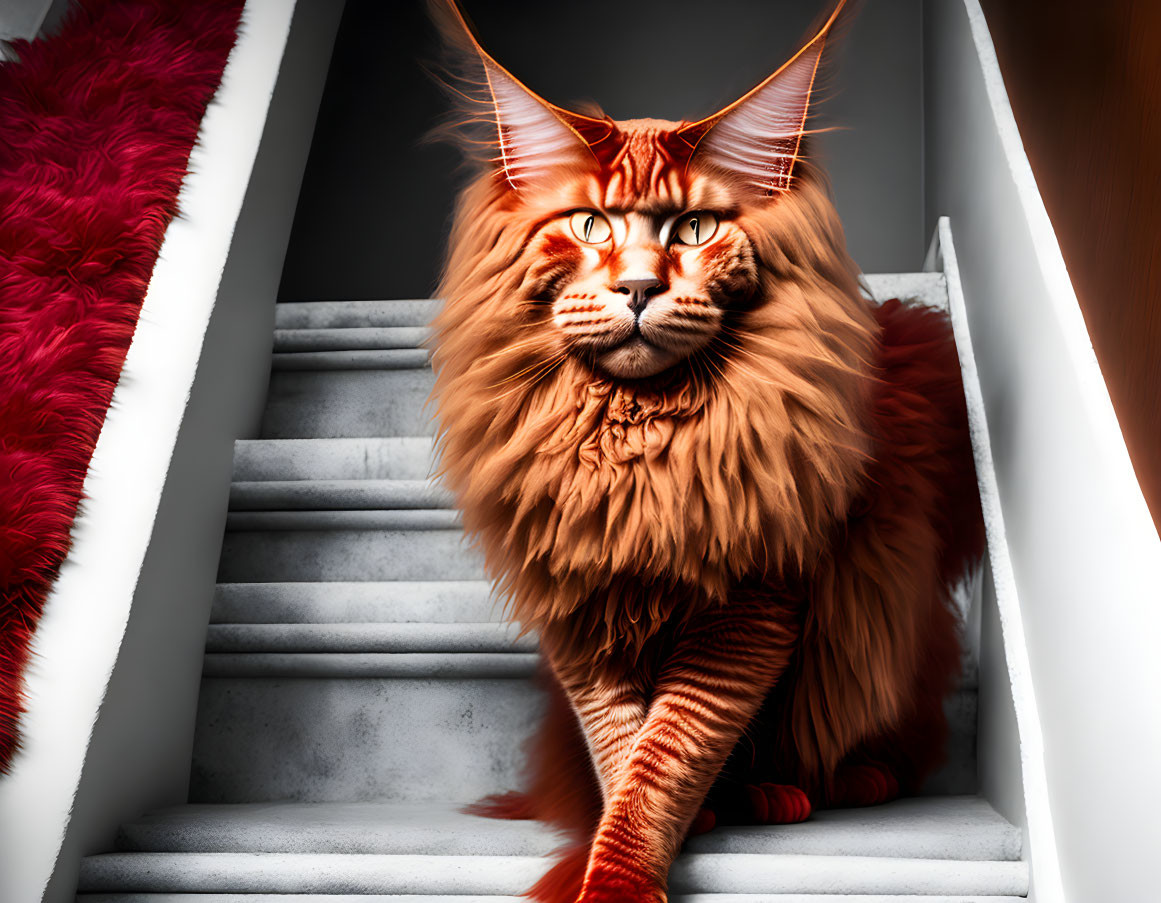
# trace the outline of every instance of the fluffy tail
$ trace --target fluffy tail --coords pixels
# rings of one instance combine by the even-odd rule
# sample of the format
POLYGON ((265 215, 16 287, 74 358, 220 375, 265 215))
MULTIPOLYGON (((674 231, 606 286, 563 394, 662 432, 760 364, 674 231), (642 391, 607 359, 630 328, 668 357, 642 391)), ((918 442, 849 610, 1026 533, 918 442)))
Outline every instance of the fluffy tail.
POLYGON ((555 852, 557 860, 553 867, 524 895, 540 903, 575 903, 582 885, 588 861, 591 840, 571 843, 555 852))
POLYGON ((546 822, 566 834, 570 841, 555 854, 558 860, 553 867, 526 895, 542 903, 572 903, 579 894, 591 844, 601 812, 601 796, 598 782, 580 725, 559 684, 547 668, 543 666, 537 678, 548 698, 543 722, 527 744, 524 783, 526 789, 491 796, 465 808, 471 814, 504 819, 534 819, 546 822))

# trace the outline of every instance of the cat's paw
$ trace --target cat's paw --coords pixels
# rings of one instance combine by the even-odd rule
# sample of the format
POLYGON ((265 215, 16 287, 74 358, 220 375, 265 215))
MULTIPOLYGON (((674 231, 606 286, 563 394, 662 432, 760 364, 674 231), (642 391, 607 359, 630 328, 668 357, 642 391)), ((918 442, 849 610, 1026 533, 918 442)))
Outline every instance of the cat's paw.
POLYGON ((588 873, 576 903, 666 903, 667 897, 665 891, 647 880, 623 872, 601 869, 588 873))
POLYGON ((887 766, 872 760, 840 766, 835 775, 832 805, 837 807, 846 806, 856 807, 882 804, 898 797, 900 790, 898 781, 887 766))
POLYGON ((809 817, 812 811, 810 800, 800 788, 792 785, 768 783, 755 785, 747 785, 745 789, 754 822, 760 824, 789 824, 804 821, 809 817))

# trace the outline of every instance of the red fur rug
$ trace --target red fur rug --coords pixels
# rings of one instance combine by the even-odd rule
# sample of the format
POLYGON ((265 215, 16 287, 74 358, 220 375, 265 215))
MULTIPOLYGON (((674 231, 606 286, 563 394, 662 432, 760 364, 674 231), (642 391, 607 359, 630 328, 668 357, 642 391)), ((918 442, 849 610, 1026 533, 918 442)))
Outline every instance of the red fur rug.
POLYGON ((41 41, 13 45, 19 61, 0 65, 0 772, 7 771, 17 747, 17 722, 23 709, 22 677, 32 633, 66 552, 86 470, 127 351, 166 227, 176 212, 176 199, 203 113, 217 86, 236 33, 243 0, 81 0, 56 35, 41 41))

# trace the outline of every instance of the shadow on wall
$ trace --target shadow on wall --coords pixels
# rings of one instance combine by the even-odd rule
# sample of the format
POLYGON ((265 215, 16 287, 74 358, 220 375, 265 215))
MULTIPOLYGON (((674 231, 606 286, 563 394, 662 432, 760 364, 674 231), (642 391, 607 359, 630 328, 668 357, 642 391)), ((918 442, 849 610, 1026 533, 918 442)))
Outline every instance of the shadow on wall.
MULTIPOLYGON (((348 0, 317 125, 280 291, 280 300, 362 299, 428 296, 436 283, 455 189, 463 177, 457 153, 447 145, 419 143, 447 108, 443 94, 420 64, 436 58, 436 41, 421 0, 348 0)), ((531 0, 461 0, 489 50, 533 89, 560 104, 593 98, 615 117, 698 118, 735 99, 784 62, 831 0, 600 0, 552 6, 531 0)), ((830 172, 852 253, 866 271, 908 271, 920 267, 927 238, 923 230, 920 0, 879 0, 864 4, 840 53, 834 77, 823 88, 819 124, 843 127, 821 138, 819 151, 830 172)))

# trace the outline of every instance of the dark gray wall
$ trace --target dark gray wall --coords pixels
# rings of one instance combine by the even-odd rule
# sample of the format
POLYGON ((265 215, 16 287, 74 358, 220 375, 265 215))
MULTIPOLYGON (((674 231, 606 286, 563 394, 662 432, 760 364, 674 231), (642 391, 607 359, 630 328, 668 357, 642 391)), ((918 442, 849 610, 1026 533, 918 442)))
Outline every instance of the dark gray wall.
MULTIPOLYGON (((450 147, 418 143, 446 108, 444 98, 419 63, 437 57, 435 39, 419 0, 350 0, 343 20, 299 204, 279 299, 285 300, 427 296, 436 282, 455 184, 458 156, 450 147)), ((596 100, 614 117, 700 118, 736 98, 783 63, 830 0, 597 0, 551 5, 535 0, 462 0, 488 50, 532 88, 563 106, 578 99, 596 100)), ((834 76, 823 86, 820 124, 842 127, 818 140, 818 153, 830 172, 853 255, 867 271, 918 270, 927 241, 923 226, 921 0, 865 0, 840 52, 834 76)))

